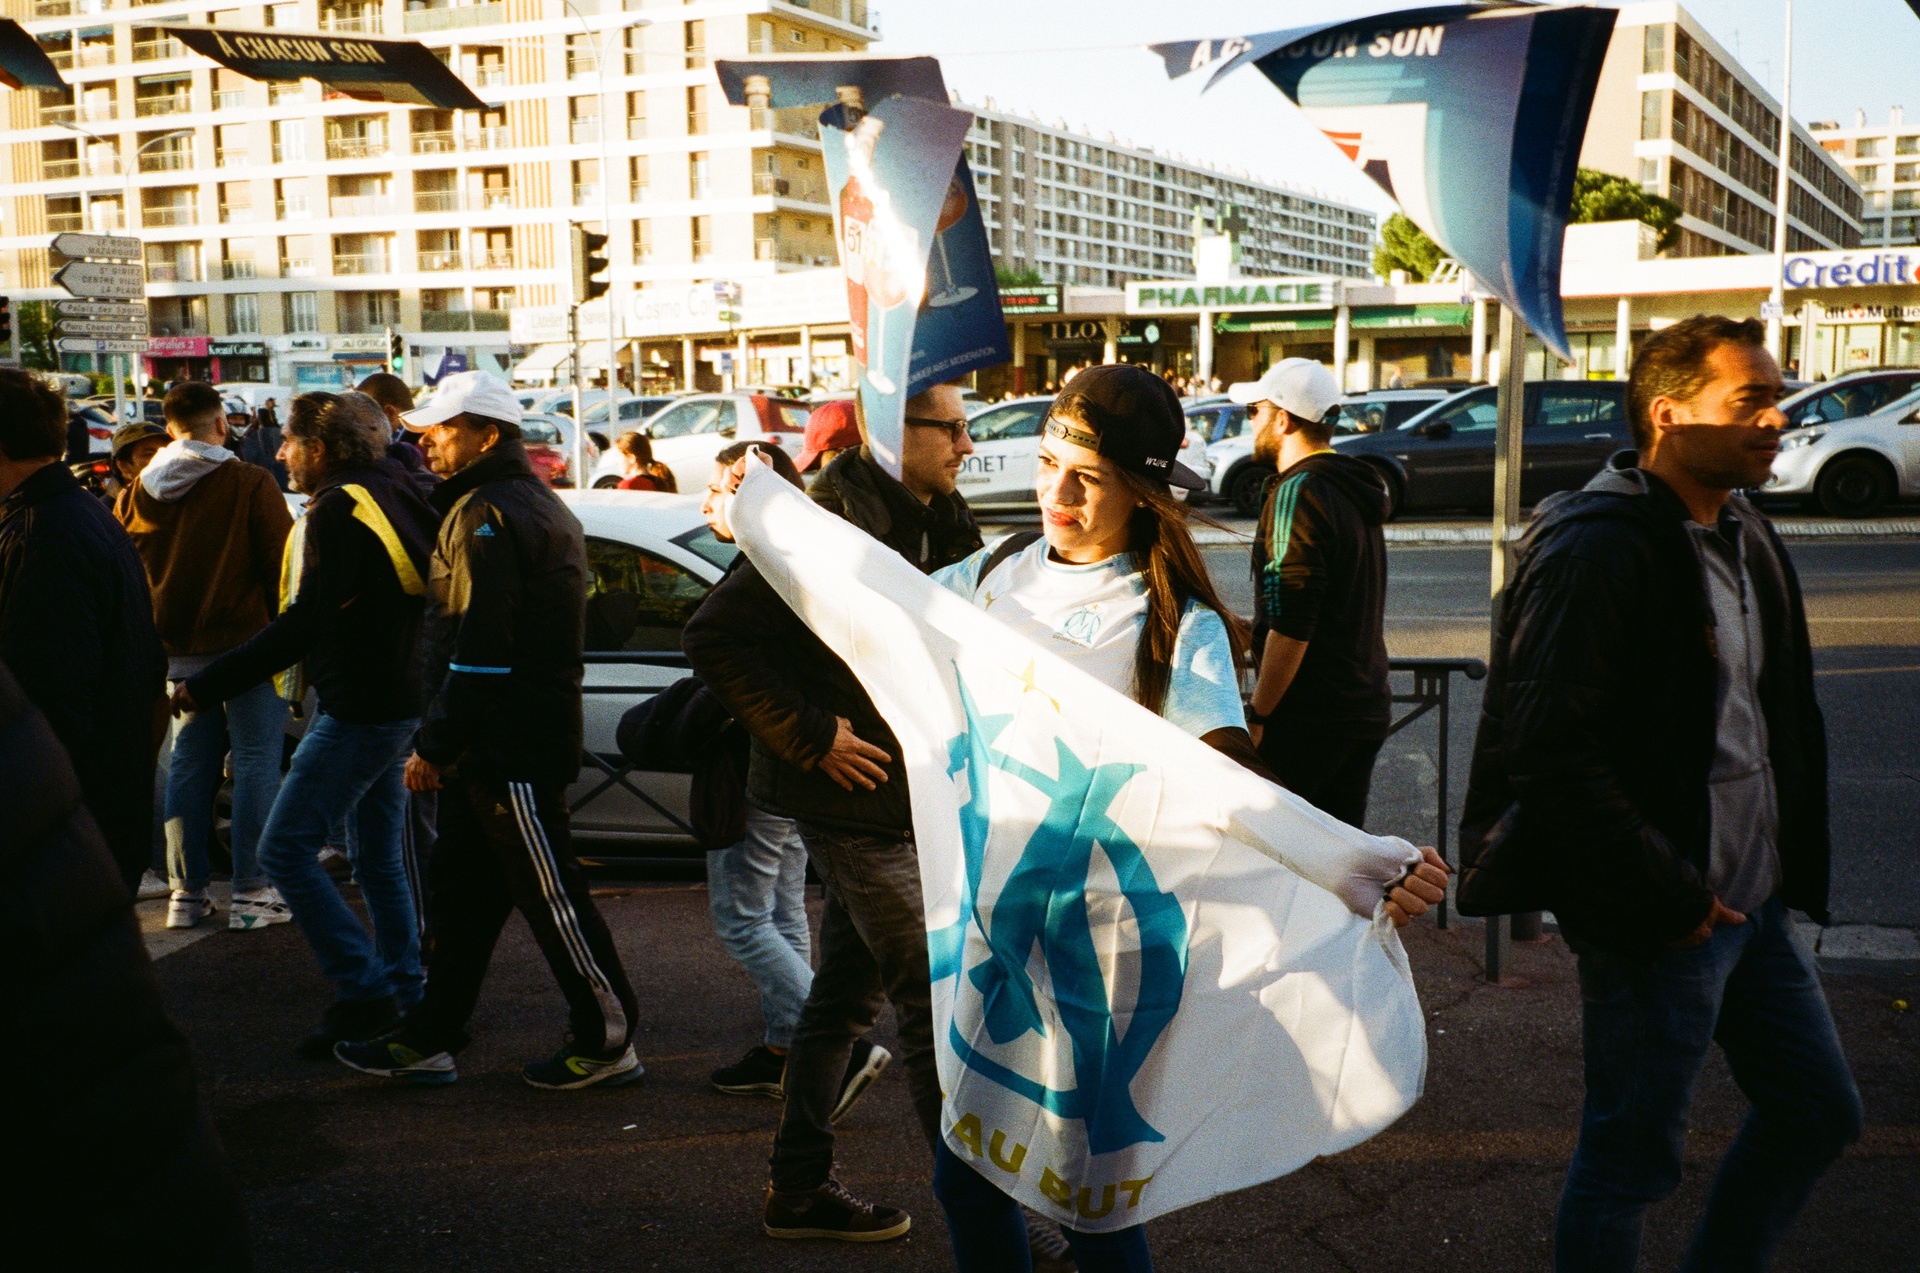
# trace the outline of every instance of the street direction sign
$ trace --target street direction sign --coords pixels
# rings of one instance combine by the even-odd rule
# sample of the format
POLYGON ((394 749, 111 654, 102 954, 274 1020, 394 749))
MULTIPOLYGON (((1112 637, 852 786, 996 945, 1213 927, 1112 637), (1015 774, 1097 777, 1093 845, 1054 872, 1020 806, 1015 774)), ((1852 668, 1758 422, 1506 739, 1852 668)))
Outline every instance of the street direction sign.
POLYGON ((71 261, 55 272, 53 280, 74 296, 86 298, 100 298, 141 299, 144 295, 144 270, 140 264, 71 261))
POLYGON ((121 339, 59 337, 55 342, 59 353, 145 353, 149 343, 143 338, 129 338, 121 339))
POLYGON ((69 258, 96 258, 120 261, 140 261, 142 254, 140 239, 131 237, 76 233, 57 234, 52 243, 53 251, 69 258))
POLYGON ((148 335, 147 321, 98 320, 86 319, 82 320, 62 320, 59 324, 59 334, 63 336, 118 336, 139 337, 148 335))
POLYGON ((57 317, 62 320, 70 318, 92 318, 146 321, 147 313, 144 303, 138 302, 73 300, 56 300, 54 304, 57 317))

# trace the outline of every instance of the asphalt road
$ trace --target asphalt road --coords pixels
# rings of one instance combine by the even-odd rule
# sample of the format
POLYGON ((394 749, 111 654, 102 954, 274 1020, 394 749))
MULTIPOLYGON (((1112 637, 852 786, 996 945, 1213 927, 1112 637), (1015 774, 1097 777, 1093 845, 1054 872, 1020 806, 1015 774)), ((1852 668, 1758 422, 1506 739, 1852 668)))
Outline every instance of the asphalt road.
MULTIPOLYGON (((1836 922, 1920 926, 1920 838, 1913 830, 1920 808, 1920 622, 1920 540, 1822 540, 1793 542, 1788 548, 1803 581, 1815 654, 1817 690, 1827 721, 1835 856, 1832 907, 1836 922)), ((1388 647, 1391 656, 1486 656, 1488 641, 1491 551, 1486 547, 1394 546, 1389 548, 1388 647)), ((1389 739, 1376 774, 1368 828, 1433 841, 1436 807, 1436 723, 1427 718, 1389 739)), ((1479 684, 1455 677, 1450 737, 1450 826, 1459 814, 1479 700, 1479 684)), ((1210 546, 1204 551, 1224 601, 1250 614, 1253 593, 1244 548, 1210 546)))

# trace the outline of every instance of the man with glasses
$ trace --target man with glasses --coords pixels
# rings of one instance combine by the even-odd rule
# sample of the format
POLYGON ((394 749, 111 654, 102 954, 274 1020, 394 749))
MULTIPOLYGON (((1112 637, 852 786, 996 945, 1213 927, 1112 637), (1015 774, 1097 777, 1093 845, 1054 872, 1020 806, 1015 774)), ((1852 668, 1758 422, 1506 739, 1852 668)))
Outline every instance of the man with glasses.
MULTIPOLYGON (((934 1056, 925 920, 901 747, 848 667, 817 638, 749 562, 717 585, 684 630, 684 647, 694 670, 753 736, 748 786, 753 806, 795 820, 827 894, 813 982, 787 1057, 784 1082, 786 1107, 774 1147, 762 1225, 771 1237, 875 1241, 906 1233, 911 1219, 899 1209, 862 1202, 832 1177, 834 1125, 891 1057, 862 1039, 885 1001, 893 1002, 910 1093, 930 1147, 938 1141, 941 1097, 934 1056)), ((959 387, 941 384, 908 400, 899 480, 886 473, 866 446, 839 454, 809 491, 812 497, 927 572, 963 560, 982 546, 979 529, 955 485, 972 447, 959 387)))
POLYGON ((1718 1170, 1683 1269, 1763 1269, 1825 1168, 1859 1136, 1863 1111, 1816 974, 1792 936, 1788 907, 1826 923, 1830 857, 1825 744, 1800 585, 1774 527, 1735 491, 1763 485, 1780 444, 1782 380, 1759 322, 1697 315, 1651 335, 1634 357, 1627 393, 1635 445, 1579 491, 1542 502, 1501 601, 1461 830, 1463 912, 1483 916, 1551 908, 1580 963, 1586 1084, 1582 1126, 1559 1206, 1555 1243, 1558 1270, 1627 1271, 1637 1266, 1644 1211, 1680 1185, 1689 1100, 1709 1049, 1717 1042, 1751 1109, 1718 1170))

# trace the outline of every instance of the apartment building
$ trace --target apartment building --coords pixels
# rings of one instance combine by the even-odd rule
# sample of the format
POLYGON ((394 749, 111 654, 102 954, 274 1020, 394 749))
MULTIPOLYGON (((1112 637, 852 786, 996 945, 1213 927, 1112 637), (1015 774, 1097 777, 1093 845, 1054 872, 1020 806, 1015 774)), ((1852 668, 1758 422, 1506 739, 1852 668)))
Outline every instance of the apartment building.
POLYGON ((1845 167, 1866 194, 1862 245, 1869 248, 1920 244, 1920 124, 1907 124, 1902 106, 1893 106, 1884 125, 1869 125, 1864 111, 1857 111, 1853 126, 1843 129, 1837 121, 1812 122, 1808 127, 1823 149, 1845 167))
MULTIPOLYGON (((1683 7, 1672 2, 1623 5, 1605 60, 1581 156, 1580 164, 1625 177, 1678 203, 1683 211, 1680 241, 1671 254, 1686 257, 1771 252, 1778 183, 1780 105, 1683 7)), ((1855 248, 1862 244, 1863 196, 1847 170, 1805 127, 1792 122, 1792 178, 1787 243, 1790 251, 1855 248)))
MULTIPOLYGON (((56 297, 48 243, 61 230, 137 233, 144 241, 153 341, 147 371, 272 382, 300 390, 339 387, 383 363, 385 328, 404 331, 419 372, 508 365, 511 309, 566 304, 568 223, 611 224, 613 306, 625 315, 641 293, 720 278, 747 280, 834 264, 831 216, 814 113, 728 107, 709 67, 714 56, 861 51, 877 33, 865 0, 307 0, 268 4, 194 0, 0 0, 0 11, 25 23, 71 83, 66 93, 8 93, 9 187, 0 204, 0 285, 18 301, 56 297), (187 53, 165 28, 170 22, 409 36, 429 46, 490 105, 480 113, 373 104, 326 93, 314 82, 269 85, 242 78, 187 53)), ((605 369, 604 342, 588 352, 605 369)))
POLYGON ((1194 220, 1197 212, 1216 225, 1226 220, 1239 238, 1242 271, 1248 275, 1311 274, 1370 277, 1377 217, 1370 211, 1116 142, 1110 135, 1101 139, 1003 111, 989 98, 982 107, 964 106, 976 115, 966 146, 996 261, 1010 270, 1036 272, 1048 283, 1120 287, 1133 280, 1186 276, 1193 272, 1194 220))

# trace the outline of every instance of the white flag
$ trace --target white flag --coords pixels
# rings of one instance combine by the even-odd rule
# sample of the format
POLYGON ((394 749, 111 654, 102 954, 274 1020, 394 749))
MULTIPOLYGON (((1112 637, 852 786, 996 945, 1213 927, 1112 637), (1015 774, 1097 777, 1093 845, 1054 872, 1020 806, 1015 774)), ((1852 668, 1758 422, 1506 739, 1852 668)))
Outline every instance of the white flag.
POLYGON ((897 737, 908 776, 928 927, 934 1027, 948 1147, 1021 1203, 1083 1232, 1114 1230, 1274 1177, 1374 1136, 1419 1099, 1425 1071, 1424 1023, 1404 951, 1383 909, 1383 889, 1420 858, 1407 841, 1368 835, 1319 812, 1002 625, 757 464, 751 464, 729 516, 747 556, 817 635, 848 663, 897 737))

